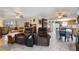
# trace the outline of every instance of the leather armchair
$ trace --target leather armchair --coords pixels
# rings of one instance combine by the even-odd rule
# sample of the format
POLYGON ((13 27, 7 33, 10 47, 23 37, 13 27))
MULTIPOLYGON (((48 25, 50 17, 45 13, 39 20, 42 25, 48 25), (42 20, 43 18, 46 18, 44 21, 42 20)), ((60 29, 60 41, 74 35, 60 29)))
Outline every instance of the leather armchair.
POLYGON ((39 28, 38 31, 38 35, 42 37, 45 36, 46 38, 47 34, 47 28, 39 28))
POLYGON ((49 46, 50 44, 50 36, 48 34, 46 37, 42 37, 38 36, 38 39, 36 41, 36 45, 41 46, 49 46))

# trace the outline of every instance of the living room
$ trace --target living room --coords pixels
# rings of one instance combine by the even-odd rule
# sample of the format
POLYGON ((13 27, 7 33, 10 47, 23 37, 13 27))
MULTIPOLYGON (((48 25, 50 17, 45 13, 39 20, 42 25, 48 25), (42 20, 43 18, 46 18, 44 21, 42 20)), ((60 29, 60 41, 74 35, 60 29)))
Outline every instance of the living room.
POLYGON ((0 50, 3 51, 78 51, 79 49, 79 43, 78 45, 79 40, 77 39, 78 37, 78 32, 79 28, 78 30, 79 16, 78 17, 79 13, 79 8, 77 7, 0 7, 0 50))

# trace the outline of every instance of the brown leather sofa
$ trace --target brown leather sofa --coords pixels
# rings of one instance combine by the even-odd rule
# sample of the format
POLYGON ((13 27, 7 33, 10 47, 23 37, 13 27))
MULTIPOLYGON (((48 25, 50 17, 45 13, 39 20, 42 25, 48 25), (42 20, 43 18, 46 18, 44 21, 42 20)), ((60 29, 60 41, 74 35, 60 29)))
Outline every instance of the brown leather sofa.
POLYGON ((15 37, 15 43, 22 44, 24 45, 25 43, 25 34, 23 33, 18 33, 20 34, 16 34, 15 37))
POLYGON ((33 37, 28 37, 30 36, 34 36, 32 34, 28 34, 28 35, 21 33, 20 34, 16 34, 15 37, 15 43, 22 44, 20 45, 25 45, 29 47, 33 47, 34 44, 33 37))

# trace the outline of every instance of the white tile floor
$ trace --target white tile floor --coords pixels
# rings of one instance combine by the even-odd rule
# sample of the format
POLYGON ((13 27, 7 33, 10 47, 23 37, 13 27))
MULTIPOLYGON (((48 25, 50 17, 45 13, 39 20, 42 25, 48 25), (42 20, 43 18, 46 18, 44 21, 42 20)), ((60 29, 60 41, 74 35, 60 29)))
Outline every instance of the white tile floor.
MULTIPOLYGON (((49 47, 43 46, 38 46, 34 45, 34 47, 27 47, 23 45, 16 44, 10 45, 9 43, 9 45, 2 48, 1 50, 5 50, 8 51, 6 50, 11 51, 75 51, 76 49, 75 48, 74 41, 67 42, 61 41, 60 41, 57 39, 56 39, 54 34, 53 33, 49 33, 51 34, 50 45, 49 47)), ((75 39, 75 38, 74 37, 74 39, 75 39)))

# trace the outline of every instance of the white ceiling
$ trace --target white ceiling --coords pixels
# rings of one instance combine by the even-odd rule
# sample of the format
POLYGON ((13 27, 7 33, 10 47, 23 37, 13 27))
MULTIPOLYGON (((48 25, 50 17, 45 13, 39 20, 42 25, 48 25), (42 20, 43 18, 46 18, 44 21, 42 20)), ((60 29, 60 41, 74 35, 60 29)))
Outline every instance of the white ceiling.
POLYGON ((74 7, 23 7, 25 8, 21 7, 20 8, 16 7, 2 7, 4 8, 0 7, 0 17, 3 18, 15 18, 17 13, 17 16, 19 12, 19 15, 22 15, 27 18, 27 17, 38 16, 46 16, 47 17, 52 16, 52 17, 56 15, 56 12, 61 12, 62 11, 66 13, 68 17, 75 17, 77 12, 78 8, 74 7))

